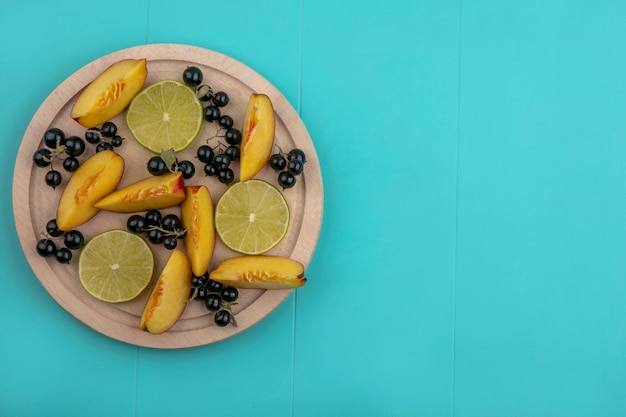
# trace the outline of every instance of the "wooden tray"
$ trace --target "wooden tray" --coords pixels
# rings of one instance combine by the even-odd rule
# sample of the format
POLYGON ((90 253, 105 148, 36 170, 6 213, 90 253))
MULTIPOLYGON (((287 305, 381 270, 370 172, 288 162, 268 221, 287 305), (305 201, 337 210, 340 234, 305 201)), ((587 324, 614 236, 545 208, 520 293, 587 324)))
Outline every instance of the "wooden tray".
MULTIPOLYGON (((43 237, 46 222, 56 216, 56 208, 62 189, 70 175, 56 164, 65 181, 55 190, 45 184, 44 177, 48 168, 34 167, 32 154, 43 145, 41 136, 48 127, 58 127, 68 135, 84 136, 85 129, 69 117, 71 107, 83 88, 112 63, 128 58, 145 58, 149 61, 147 85, 162 79, 182 80, 182 72, 188 65, 195 65, 202 69, 205 83, 211 85, 214 91, 226 91, 232 100, 221 112, 233 116, 236 125, 240 128, 249 96, 254 92, 267 94, 272 100, 276 114, 276 144, 285 151, 298 147, 305 151, 307 158, 304 172, 295 187, 283 191, 291 211, 291 221, 288 233, 284 240, 268 254, 290 257, 308 266, 319 238, 323 209, 323 190, 320 166, 312 141, 298 115, 282 94, 258 73, 232 58, 203 48, 174 44, 153 44, 125 49, 100 58, 80 69, 55 89, 38 109, 27 129, 18 152, 13 181, 13 207, 17 230, 24 253, 35 274, 50 295, 67 311, 84 324, 109 337, 134 345, 164 349, 183 348, 210 344, 240 333, 260 321, 285 300, 292 290, 241 290, 238 302, 232 307, 238 325, 221 328, 214 324, 212 315, 201 302, 191 301, 179 322, 165 334, 154 335, 138 330, 139 319, 152 285, 135 300, 119 304, 108 304, 95 299, 86 293, 80 284, 77 275, 78 251, 70 264, 60 264, 55 259, 43 258, 36 253, 36 242, 43 237)), ((137 144, 128 131, 122 114, 113 119, 125 141, 116 151, 125 158, 126 168, 120 187, 148 176, 146 164, 152 154, 137 144)), ((195 157, 196 148, 218 131, 213 123, 205 123, 202 132, 193 145, 179 155, 179 159, 191 159, 196 167, 195 177, 185 181, 187 185, 206 184, 215 202, 227 187, 215 178, 204 176, 203 166, 195 157)), ((125 228, 128 214, 100 212, 92 220, 78 228, 87 239, 104 230, 125 228)), ((237 255, 225 247, 218 239, 210 270, 224 259, 237 255)), ((151 244, 156 259, 155 280, 163 267, 169 251, 151 244)), ((267 166, 257 177, 277 185, 275 172, 267 166)), ((95 152, 95 146, 86 142, 87 150, 78 159, 83 161, 95 152)), ((180 214, 180 207, 161 211, 180 214)), ((212 145, 225 140, 215 138, 208 142, 212 145)))

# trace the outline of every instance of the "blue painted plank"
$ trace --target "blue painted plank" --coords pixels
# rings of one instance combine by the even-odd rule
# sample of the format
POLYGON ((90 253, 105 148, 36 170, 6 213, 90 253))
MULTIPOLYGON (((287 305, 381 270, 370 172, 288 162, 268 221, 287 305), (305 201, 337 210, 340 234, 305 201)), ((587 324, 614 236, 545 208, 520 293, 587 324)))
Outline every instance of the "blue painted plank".
POLYGON ((327 415, 366 416, 451 415, 455 213, 458 26, 458 2, 449 1, 439 3, 395 1, 383 6, 376 1, 334 3, 304 2, 303 14, 302 116, 316 144, 323 171, 326 209, 320 242, 309 271, 310 281, 297 294, 294 417, 327 415))
MULTIPOLYGON (((88 415, 132 416, 134 411, 136 348, 109 339, 89 329, 64 311, 44 290, 28 265, 19 245, 15 226, 8 225, 13 214, 10 179, 6 179, 3 189, 5 196, 0 202, 0 215, 7 223, 5 232, 0 239, 3 267, 0 298, 0 415, 40 416, 45 415, 83 416, 88 415)), ((11 161, 19 147, 20 141, 31 118, 50 92, 74 72, 92 60, 121 48, 142 43, 145 38, 145 3, 127 4, 123 1, 113 0, 103 7, 99 4, 67 0, 61 6, 56 2, 14 2, 0 5, 0 37, 3 46, 0 58, 0 79, 4 80, 3 87, 4 106, 0 116, 3 133, 0 144, 6 170, 11 175, 14 165, 11 161)))
POLYGON ((624 163, 626 128, 624 121, 626 60, 623 53, 626 7, 622 2, 516 2, 463 2, 462 31, 459 157, 459 201, 455 405, 455 416, 616 416, 626 414, 625 388, 626 308, 623 301, 626 291, 624 245, 626 204, 624 163))

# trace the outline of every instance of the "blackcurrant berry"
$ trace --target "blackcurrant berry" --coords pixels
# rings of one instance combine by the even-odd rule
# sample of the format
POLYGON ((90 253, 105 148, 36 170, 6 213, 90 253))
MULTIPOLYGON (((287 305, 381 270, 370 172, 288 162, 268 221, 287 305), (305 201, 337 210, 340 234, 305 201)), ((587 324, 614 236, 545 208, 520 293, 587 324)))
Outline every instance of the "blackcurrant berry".
POLYGON ((50 165, 52 158, 52 153, 50 150, 45 148, 41 148, 36 151, 35 152, 33 156, 33 161, 36 166, 41 167, 45 167, 49 165, 50 165))
POLYGON ((220 153, 214 157, 213 163, 215 164, 218 169, 222 169, 226 168, 230 165, 231 159, 229 156, 224 153, 220 153))
POLYGON ((237 300, 239 293, 237 289, 237 288, 231 286, 227 286, 222 289, 221 294, 222 299, 227 302, 233 302, 237 300))
POLYGON ((57 224, 56 219, 52 219, 47 222, 46 227, 46 233, 52 237, 58 237, 62 235, 63 231, 59 229, 57 224))
POLYGON ((63 168, 68 172, 73 172, 77 170, 80 165, 79 161, 76 157, 72 156, 71 156, 66 158, 63 162, 63 168))
POLYGON ((52 255, 56 253, 57 249, 56 244, 50 239, 42 239, 37 242, 36 250, 39 255, 43 257, 47 257, 52 255))
POLYGON ((288 155, 288 160, 290 161, 296 159, 300 160, 304 163, 306 163, 306 158, 305 153, 300 149, 296 148, 292 150, 291 150, 288 155))
POLYGON ((159 156, 154 156, 149 159, 147 164, 147 168, 149 173, 155 176, 160 176, 170 171, 167 166, 163 159, 159 156))
POLYGON ((206 308, 210 311, 218 311, 221 307, 221 301, 222 301, 219 295, 214 293, 210 293, 212 294, 208 294, 205 300, 205 304, 206 308))
POLYGON ((80 231, 76 230, 71 230, 66 232, 64 238, 64 243, 66 247, 73 250, 80 249, 84 244, 84 236, 80 231))
POLYGON ((146 224, 148 226, 160 226, 162 215, 160 211, 153 209, 152 210, 148 210, 145 216, 146 224))
POLYGON ((204 167, 204 169, 205 175, 210 176, 214 176, 217 174, 218 170, 215 164, 213 162, 211 163, 207 163, 204 167))
POLYGON ((242 136, 241 131, 235 128, 229 128, 225 133, 225 139, 228 144, 233 145, 237 145, 241 143, 242 136))
POLYGON ((214 94, 213 101, 214 105, 218 107, 223 107, 227 105, 229 101, 229 97, 227 93, 222 91, 220 91, 214 94))
POLYGON ((234 173, 232 169, 228 168, 223 168, 218 171, 218 178, 221 183, 225 184, 229 184, 233 182, 234 180, 234 173))
POLYGON ((221 114, 220 109, 216 106, 214 105, 210 105, 204 108, 204 119, 209 122, 211 122, 215 121, 219 119, 221 114))
POLYGON ((194 297, 198 300, 204 301, 208 297, 209 293, 208 289, 205 287, 199 287, 196 292, 196 297, 194 297))
POLYGON ((224 285, 218 282, 211 279, 209 279, 205 285, 209 292, 213 292, 217 293, 221 291, 224 286, 224 285))
POLYGON ((272 168, 277 171, 281 171, 285 169, 286 167, 286 161, 282 154, 274 154, 270 156, 269 163, 271 167, 272 168))
POLYGON ((228 156, 229 157, 231 161, 239 160, 240 156, 240 151, 238 147, 234 145, 231 145, 225 149, 224 154, 228 156))
POLYGON ((96 148, 96 152, 100 152, 106 150, 113 150, 113 146, 108 142, 102 142, 98 144, 96 148))
POLYGON ((210 146, 206 145, 201 145, 197 150, 197 157, 200 162, 205 163, 211 163, 214 157, 214 152, 212 148, 210 146))
POLYGON ((183 81, 186 85, 195 87, 201 84, 203 79, 203 74, 201 70, 197 67, 193 66, 188 66, 184 71, 182 77, 183 81))
POLYGON ((287 166, 288 172, 296 176, 301 174, 303 170, 304 166, 304 162, 298 159, 294 159, 290 160, 287 166))
POLYGON ((101 130, 100 129, 102 135, 106 137, 112 137, 116 135, 117 133, 117 127, 113 122, 107 121, 102 125, 101 130))
POLYGON ((62 181, 62 177, 60 172, 55 170, 51 170, 46 173, 45 180, 46 184, 52 188, 56 188, 56 186, 60 185, 62 181))
POLYGON ((65 144, 65 137, 64 133, 61 129, 55 128, 50 128, 45 132, 43 136, 43 140, 45 144, 48 148, 55 149, 60 146, 65 144))
POLYGON ((228 325, 231 321, 231 314, 229 311, 225 310, 220 310, 215 314, 214 321, 216 325, 220 327, 224 327, 228 325))
POLYGON ((146 228, 146 221, 143 215, 135 214, 130 216, 127 220, 127 229, 133 233, 140 234, 144 232, 146 228))
POLYGON ((193 163, 188 160, 184 160, 178 163, 178 170, 181 171, 184 179, 189 179, 193 177, 195 173, 195 167, 193 163))
POLYGON ((208 272, 204 274, 199 276, 192 276, 192 287, 196 288, 203 287, 205 286, 209 278, 208 272))
POLYGON ((55 256, 56 260, 60 263, 64 263, 69 264, 72 258, 72 253, 70 249, 66 248, 61 248, 56 251, 55 256))
POLYGON ((158 229, 149 229, 147 232, 146 236, 150 243, 155 244, 160 244, 164 241, 164 236, 162 232, 158 229))
POLYGON ((96 144, 100 142, 101 138, 99 131, 99 129, 95 128, 89 128, 85 133, 85 138, 88 142, 92 144, 96 144))
POLYGON ((218 122, 219 126, 223 128, 224 129, 229 129, 233 127, 234 123, 234 121, 232 117, 228 115, 225 115, 221 116, 218 122))
POLYGON ((205 102, 210 101, 213 97, 213 93, 211 87, 207 85, 202 85, 197 88, 196 95, 196 97, 201 101, 205 102))
POLYGON ((284 189, 293 187, 296 183, 296 179, 294 175, 287 171, 282 171, 278 176, 278 184, 284 188, 284 189))
POLYGON ((161 225, 164 230, 170 231, 174 231, 176 227, 181 226, 181 219, 175 214, 168 214, 163 217, 161 221, 161 225))
POLYGON ((176 248, 178 243, 176 238, 173 236, 165 236, 162 242, 164 247, 169 250, 172 250, 176 248))
POLYGON ((65 144, 66 148, 65 152, 69 155, 74 157, 79 156, 84 153, 85 147, 85 143, 83 139, 77 136, 71 136, 66 139, 65 144))
POLYGON ((120 136, 118 135, 116 135, 111 138, 111 145, 114 147, 118 147, 122 146, 123 142, 124 139, 120 136))

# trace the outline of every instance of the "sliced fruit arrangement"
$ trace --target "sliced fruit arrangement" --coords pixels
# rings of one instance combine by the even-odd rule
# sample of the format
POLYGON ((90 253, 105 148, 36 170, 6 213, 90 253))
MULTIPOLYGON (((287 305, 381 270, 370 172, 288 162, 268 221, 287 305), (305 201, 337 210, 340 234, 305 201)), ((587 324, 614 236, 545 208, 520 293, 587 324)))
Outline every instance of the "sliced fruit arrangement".
POLYGON ((182 251, 176 249, 171 252, 171 254, 155 285, 141 316, 139 328, 154 334, 160 334, 165 332, 171 328, 178 320, 185 310, 191 289, 191 279, 192 277, 191 266, 187 257, 182 251))
POLYGON ((146 59, 129 59, 117 62, 112 65, 91 82, 79 96, 71 111, 71 117, 83 126, 89 128, 97 126, 111 119, 123 111, 143 86, 147 77, 147 64, 146 59))
POLYGON ((154 255, 148 242, 170 250, 167 261, 152 289, 140 319, 139 328, 158 335, 172 328, 182 315, 190 299, 202 301, 218 326, 237 325, 231 307, 239 297, 239 289, 297 289, 306 283, 303 264, 285 257, 264 255, 283 240, 289 227, 290 211, 283 192, 269 182, 255 178, 267 164, 278 173, 277 182, 283 191, 294 186, 306 163, 305 153, 300 148, 284 152, 274 143, 275 119, 273 106, 267 94, 250 94, 241 130, 236 128, 234 118, 222 112, 231 100, 225 91, 213 92, 199 68, 191 66, 183 70, 182 81, 162 80, 143 88, 147 74, 146 59, 120 61, 108 68, 85 89, 72 108, 72 117, 87 129, 83 137, 67 136, 59 128, 49 128, 43 135, 43 145, 32 157, 37 167, 50 167, 45 180, 52 188, 61 185, 62 178, 52 165, 55 160, 62 160, 65 171, 73 173, 60 195, 56 217, 48 222, 44 238, 38 241, 36 251, 43 257, 55 257, 60 263, 70 263, 73 251, 81 250, 78 265, 79 280, 87 293, 104 302, 117 303, 133 300, 149 286, 154 272, 154 255), (146 163, 149 176, 119 188, 124 170, 124 159, 115 151, 124 141, 111 118, 125 110, 127 127, 139 144, 154 154, 146 163), (176 156, 194 142, 205 122, 215 124, 217 132, 195 150, 197 160, 204 165, 205 177, 215 177, 227 187, 214 204, 208 185, 184 184, 196 174, 193 162, 176 156), (126 219, 126 230, 111 230, 100 233, 88 240, 76 228, 93 218, 100 210, 130 214, 126 219), (236 254, 210 270, 217 237, 236 254), (85 152, 85 141, 96 146, 94 154, 81 163, 75 158, 85 152), (161 209, 180 207, 180 216, 173 213, 162 214, 161 209), (238 182, 232 163, 239 161, 238 182), (217 145, 208 145, 213 138, 219 141, 217 145), (184 242, 184 249, 178 249, 179 240, 184 242))
POLYGON ((230 258, 221 262, 216 269, 210 272, 209 278, 225 285, 241 288, 273 289, 300 288, 307 282, 304 276, 304 266, 300 263, 294 260, 288 258, 276 256, 259 255, 257 256, 245 256, 230 258))

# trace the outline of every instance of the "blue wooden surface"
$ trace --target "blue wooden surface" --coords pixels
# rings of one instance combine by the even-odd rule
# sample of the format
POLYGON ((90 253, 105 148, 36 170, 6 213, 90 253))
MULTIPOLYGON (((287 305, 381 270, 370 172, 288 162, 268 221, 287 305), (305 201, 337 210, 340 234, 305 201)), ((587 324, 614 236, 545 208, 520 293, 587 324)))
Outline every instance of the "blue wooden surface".
POLYGON ((454 1, 324 2, 287 0, 212 2, 187 6, 168 0, 90 2, 26 0, 0 3, 0 78, 3 82, 1 151, 8 174, 3 191, 10 196, 13 163, 22 135, 38 106, 58 84, 89 61, 123 48, 148 43, 186 43, 226 53, 252 67, 278 87, 299 112, 317 147, 324 177, 325 211, 319 244, 307 274, 311 280, 261 323, 233 338, 210 346, 174 351, 144 349, 116 342, 85 327, 59 307, 34 277, 17 242, 10 197, 0 200, 5 229, 0 239, 3 266, 0 281, 0 416, 160 416, 183 415, 230 416, 437 416, 452 417, 517 416, 617 417, 626 415, 626 123, 626 3, 615 1, 454 1))

